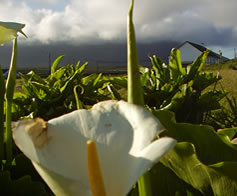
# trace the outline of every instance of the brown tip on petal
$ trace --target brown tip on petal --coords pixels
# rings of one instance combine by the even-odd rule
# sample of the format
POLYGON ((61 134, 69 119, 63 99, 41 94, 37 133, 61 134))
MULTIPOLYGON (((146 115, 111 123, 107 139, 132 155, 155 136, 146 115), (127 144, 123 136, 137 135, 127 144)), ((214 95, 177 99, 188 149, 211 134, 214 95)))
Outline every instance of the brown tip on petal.
POLYGON ((48 143, 50 139, 50 137, 48 137, 48 127, 47 122, 40 118, 35 118, 33 122, 31 121, 25 121, 24 126, 25 124, 25 132, 31 137, 33 142, 35 146, 36 147, 40 148, 44 147, 44 145, 48 143))

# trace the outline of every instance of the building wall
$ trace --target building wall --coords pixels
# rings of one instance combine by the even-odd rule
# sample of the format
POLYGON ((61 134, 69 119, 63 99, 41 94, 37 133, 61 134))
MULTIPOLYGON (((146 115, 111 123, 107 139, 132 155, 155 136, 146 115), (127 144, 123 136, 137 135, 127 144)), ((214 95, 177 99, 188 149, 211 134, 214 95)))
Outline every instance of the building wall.
POLYGON ((188 43, 185 43, 184 45, 179 48, 181 55, 181 59, 182 63, 189 63, 194 61, 201 53, 198 49, 194 48, 193 46, 188 43))
POLYGON ((212 56, 208 56, 206 59, 205 63, 208 64, 215 64, 220 62, 219 58, 214 57, 212 56))

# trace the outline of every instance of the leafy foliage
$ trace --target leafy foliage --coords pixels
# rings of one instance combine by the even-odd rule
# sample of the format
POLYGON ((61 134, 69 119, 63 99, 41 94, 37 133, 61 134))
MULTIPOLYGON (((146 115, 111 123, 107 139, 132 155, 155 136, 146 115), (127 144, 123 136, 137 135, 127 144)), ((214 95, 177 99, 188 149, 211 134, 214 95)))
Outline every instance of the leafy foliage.
POLYGON ((106 89, 109 84, 109 80, 101 80, 102 74, 92 74, 84 77, 84 71, 88 63, 81 65, 79 61, 76 65, 69 65, 58 68, 58 65, 63 56, 59 56, 53 63, 51 69, 51 74, 46 78, 42 78, 38 75, 32 71, 27 74, 21 74, 21 78, 23 79, 23 87, 24 93, 15 94, 14 100, 15 106, 15 119, 19 118, 19 116, 25 116, 30 114, 33 117, 41 117, 47 120, 61 115, 80 108, 86 108, 100 101, 104 100, 109 99, 109 95, 104 93, 104 89, 106 89))
POLYGON ((163 136, 169 136, 175 138, 178 142, 173 150, 168 153, 152 170, 152 174, 154 190, 157 193, 154 195, 225 195, 234 195, 237 190, 237 178, 235 174, 237 167, 237 146, 231 142, 237 130, 237 129, 228 129, 220 130, 217 132, 210 126, 197 125, 185 123, 177 123, 173 113, 165 111, 157 111, 153 112, 163 124, 166 130, 163 132, 163 136), (156 182, 161 182, 163 179, 163 183, 159 184, 156 182), (164 181, 164 176, 166 176, 166 180, 164 181))
POLYGON ((235 97, 230 97, 227 95, 226 94, 225 98, 229 107, 221 106, 220 109, 213 111, 209 113, 208 114, 206 118, 207 118, 207 122, 217 129, 222 128, 226 128, 237 127, 237 102, 235 97))
POLYGON ((141 68, 141 72, 142 74, 141 79, 144 90, 145 104, 149 107, 155 109, 160 109, 175 112, 177 121, 182 122, 198 123, 198 124, 203 122, 203 116, 205 112, 220 108, 219 101, 227 94, 223 91, 214 90, 208 91, 203 91, 209 86, 221 79, 222 78, 211 73, 201 71, 206 58, 208 54, 208 51, 202 53, 192 64, 185 68, 181 64, 180 54, 179 50, 172 50, 170 58, 169 67, 159 58, 155 56, 150 57, 153 66, 150 69, 146 68, 141 68))
MULTIPOLYGON (((151 69, 143 68, 140 69, 142 75, 141 80, 144 92, 146 104, 164 125, 165 129, 162 136, 167 136, 175 138, 178 142, 175 148, 156 165, 151 171, 153 191, 153 195, 198 195, 233 195, 237 190, 237 179, 233 174, 236 170, 237 166, 236 145, 231 142, 235 137, 237 131, 235 128, 227 129, 222 129, 217 132, 212 127, 208 126, 189 124, 187 122, 195 123, 199 123, 203 122, 203 114, 212 111, 221 107, 219 102, 223 97, 227 97, 224 90, 220 91, 214 90, 207 91, 206 88, 215 83, 222 78, 211 73, 201 71, 207 52, 205 52, 192 64, 185 68, 181 66, 180 55, 178 51, 173 50, 171 53, 170 66, 165 65, 163 61, 155 56, 150 57, 153 65, 151 69), (178 122, 184 122, 186 123, 177 123, 176 118, 178 122)), ((16 120, 20 117, 25 116, 30 114, 34 117, 39 116, 47 120, 79 108, 89 108, 97 102, 108 99, 125 99, 119 91, 127 88, 127 80, 126 76, 102 76, 102 74, 93 74, 85 76, 84 73, 87 63, 80 65, 80 61, 75 65, 69 65, 58 68, 58 66, 63 56, 59 56, 54 62, 51 68, 51 74, 46 78, 42 78, 32 71, 27 74, 22 74, 23 86, 24 93, 19 92, 14 94, 14 103, 12 109, 13 118, 16 120)), ((2 169, 0 175, 0 187, 4 186, 0 193, 15 194, 12 190, 20 186, 31 186, 31 188, 26 188, 26 192, 20 193, 23 195, 31 195, 36 192, 42 195, 49 195, 50 192, 27 159, 15 149, 14 158, 14 164, 8 165, 2 165, 2 169), (6 187, 3 183, 7 183, 6 187)), ((236 115, 236 103, 235 99, 228 99, 232 113, 232 115, 226 114, 229 120, 224 122, 214 121, 223 125, 224 128, 229 122, 231 128, 234 124, 236 115)), ((128 195, 138 195, 137 186, 128 195)))

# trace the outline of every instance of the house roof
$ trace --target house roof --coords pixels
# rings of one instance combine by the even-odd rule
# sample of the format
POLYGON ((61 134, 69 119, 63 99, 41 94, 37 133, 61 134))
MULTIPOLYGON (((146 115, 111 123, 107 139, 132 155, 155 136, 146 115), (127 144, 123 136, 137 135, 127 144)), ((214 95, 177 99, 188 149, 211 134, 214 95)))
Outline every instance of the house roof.
POLYGON ((185 43, 188 43, 200 51, 200 52, 204 52, 204 51, 208 50, 209 52, 208 56, 211 56, 216 58, 220 58, 220 55, 203 46, 189 41, 186 41, 177 48, 181 48, 185 43))

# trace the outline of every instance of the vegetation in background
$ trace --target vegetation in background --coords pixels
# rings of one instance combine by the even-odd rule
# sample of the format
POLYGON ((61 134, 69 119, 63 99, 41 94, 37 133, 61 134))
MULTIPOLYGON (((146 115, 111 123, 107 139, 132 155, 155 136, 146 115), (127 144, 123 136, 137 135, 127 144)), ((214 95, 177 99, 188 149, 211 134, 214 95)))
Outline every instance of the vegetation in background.
MULTIPOLYGON (((201 97, 213 91, 217 92, 220 91, 221 96, 216 98, 217 108, 221 107, 220 98, 226 99, 226 92, 221 89, 214 89, 214 85, 222 80, 220 76, 218 77, 213 73, 201 71, 202 62, 204 59, 202 54, 190 67, 179 69, 177 65, 178 61, 173 62, 173 68, 164 65, 162 61, 157 57, 150 57, 153 63, 152 68, 148 69, 141 68, 142 81, 145 98, 145 102, 162 123, 166 130, 162 136, 168 136, 173 137, 178 140, 178 143, 172 152, 163 158, 150 172, 153 194, 158 195, 223 195, 236 191, 236 184, 237 180, 232 176, 232 171, 236 171, 236 148, 232 141, 235 137, 236 132, 235 128, 221 130, 217 132, 214 128, 207 126, 203 126, 191 124, 176 122, 177 114, 166 110, 174 108, 179 108, 185 111, 186 104, 182 105, 183 101, 193 100, 192 97, 201 97), (182 101, 176 101, 175 94, 182 95, 178 100, 182 101), (218 180, 225 175, 225 177, 222 181, 218 180), (225 189, 225 186, 229 187, 231 183, 231 188, 225 189), (156 105, 150 105, 155 103, 152 101, 154 98, 156 105), (175 103, 182 103, 177 105, 171 106, 175 103), (177 80, 172 80, 174 76, 177 80)), ((68 100, 64 106, 68 108, 67 112, 78 108, 76 100, 78 99, 81 107, 86 108, 90 108, 94 101, 102 94, 102 98, 111 99, 123 99, 124 95, 119 92, 126 91, 127 83, 127 78, 124 76, 101 76, 101 74, 93 74, 86 76, 82 73, 86 64, 78 65, 77 66, 69 65, 57 68, 46 78, 42 78, 32 72, 22 75, 23 91, 15 93, 14 104, 13 110, 18 112, 18 118, 22 111, 29 113, 36 114, 40 109, 39 105, 33 109, 31 100, 36 98, 43 103, 48 104, 44 99, 36 96, 48 97, 45 100, 53 100, 54 96, 45 96, 44 88, 51 89, 50 85, 55 85, 55 91, 59 90, 63 87, 69 85, 71 90, 66 95, 63 101, 68 100), (59 73, 63 74, 58 78, 61 78, 60 85, 56 85, 58 80, 53 78, 59 73), (77 75, 78 80, 73 81, 72 76, 76 73, 81 73, 77 75), (89 98, 93 98, 93 101, 89 102, 85 95, 89 98), (80 93, 82 88, 89 92, 80 93), (46 81, 53 81, 47 86, 46 81), (77 92, 78 98, 75 97, 75 91, 77 92), (33 94, 23 93, 26 91, 33 94)), ((15 160, 17 164, 10 169, 14 175, 13 179, 18 179, 26 174, 30 175, 32 180, 40 181, 40 177, 37 175, 32 167, 25 168, 23 165, 28 160, 15 149, 15 160), (22 168, 20 173, 18 168, 22 168), (19 173, 16 178, 15 173, 19 173)), ((55 116, 59 115, 59 111, 56 106, 51 115, 55 116)), ((136 187, 131 191, 130 195, 135 195, 138 193, 136 187)), ((4 183, 10 174, 5 173, 3 178, 4 183)), ((178 53, 173 53, 173 57, 177 59, 179 55, 178 53)), ((205 106, 206 102, 200 102, 205 106)), ((48 105, 43 107, 50 107, 49 103, 48 105)), ((233 104, 233 109, 237 106, 233 104)), ((51 194, 49 192, 41 194, 51 194)), ((235 104, 235 100, 231 101, 235 104)), ((195 104, 201 103, 197 101, 195 104)))
MULTIPOLYGON (((174 137, 178 142, 174 149, 163 158, 150 172, 152 191, 154 195, 167 195, 198 196, 211 195, 215 196, 234 195, 237 191, 237 148, 235 143, 237 130, 236 123, 237 105, 235 91, 230 93, 226 92, 225 79, 221 80, 220 74, 224 79, 223 70, 230 75, 230 69, 222 69, 226 66, 232 68, 231 73, 235 74, 235 63, 216 65, 221 74, 211 73, 203 70, 203 65, 208 52, 201 53, 194 63, 185 68, 181 64, 179 50, 172 50, 169 65, 165 65, 161 59, 155 56, 150 57, 153 66, 149 69, 140 67, 141 80, 143 87, 145 104, 164 126, 164 131, 161 137, 174 137), (225 105, 220 104, 222 100, 226 100, 225 105), (214 126, 202 125, 204 123, 208 123, 214 126)), ((40 116, 46 120, 80 108, 89 108, 97 102, 108 99, 125 99, 121 93, 127 86, 127 77, 102 77, 102 74, 92 74, 86 77, 83 72, 87 64, 66 65, 59 69, 58 65, 63 56, 59 56, 52 65, 50 75, 46 78, 42 78, 33 72, 21 75, 23 83, 23 92, 14 93, 13 104, 11 108, 13 117, 16 121, 21 117, 29 116, 33 117, 40 116)), ((16 147, 12 145, 13 162, 6 164, 5 153, 6 140, 1 132, 1 147, 0 195, 51 195, 50 191, 46 188, 28 159, 19 152, 16 147)), ((1 90, 0 96, 5 93, 5 84, 0 71, 1 90)), ((137 189, 135 187, 129 195, 138 195, 137 189)), ((236 88, 232 85, 231 89, 236 88)))
POLYGON ((23 116, 31 115, 31 117, 40 117, 46 120, 54 118, 77 109, 88 108, 101 101, 113 98, 119 99, 119 94, 114 86, 122 85, 122 81, 120 85, 120 77, 113 78, 107 77, 102 78, 102 74, 93 74, 86 76, 84 75, 84 71, 87 65, 87 62, 81 65, 79 61, 76 65, 68 65, 58 68, 59 63, 63 57, 63 55, 55 59, 51 68, 51 74, 46 78, 42 78, 32 71, 27 74, 21 74, 22 82, 23 82, 22 89, 23 92, 16 93, 14 97, 14 119, 16 120, 23 116))
POLYGON ((206 91, 207 88, 221 79, 221 77, 209 72, 203 72, 202 69, 208 52, 205 52, 198 57, 193 63, 186 68, 183 67, 181 63, 180 54, 179 50, 172 50, 169 65, 167 65, 159 58, 155 56, 150 57, 153 66, 149 69, 147 68, 141 68, 142 76, 142 82, 144 90, 145 102, 148 107, 152 109, 158 109, 175 112, 177 122, 188 122, 198 124, 203 123, 204 114, 209 111, 221 108, 219 102, 225 95, 225 91, 213 89, 206 91))

